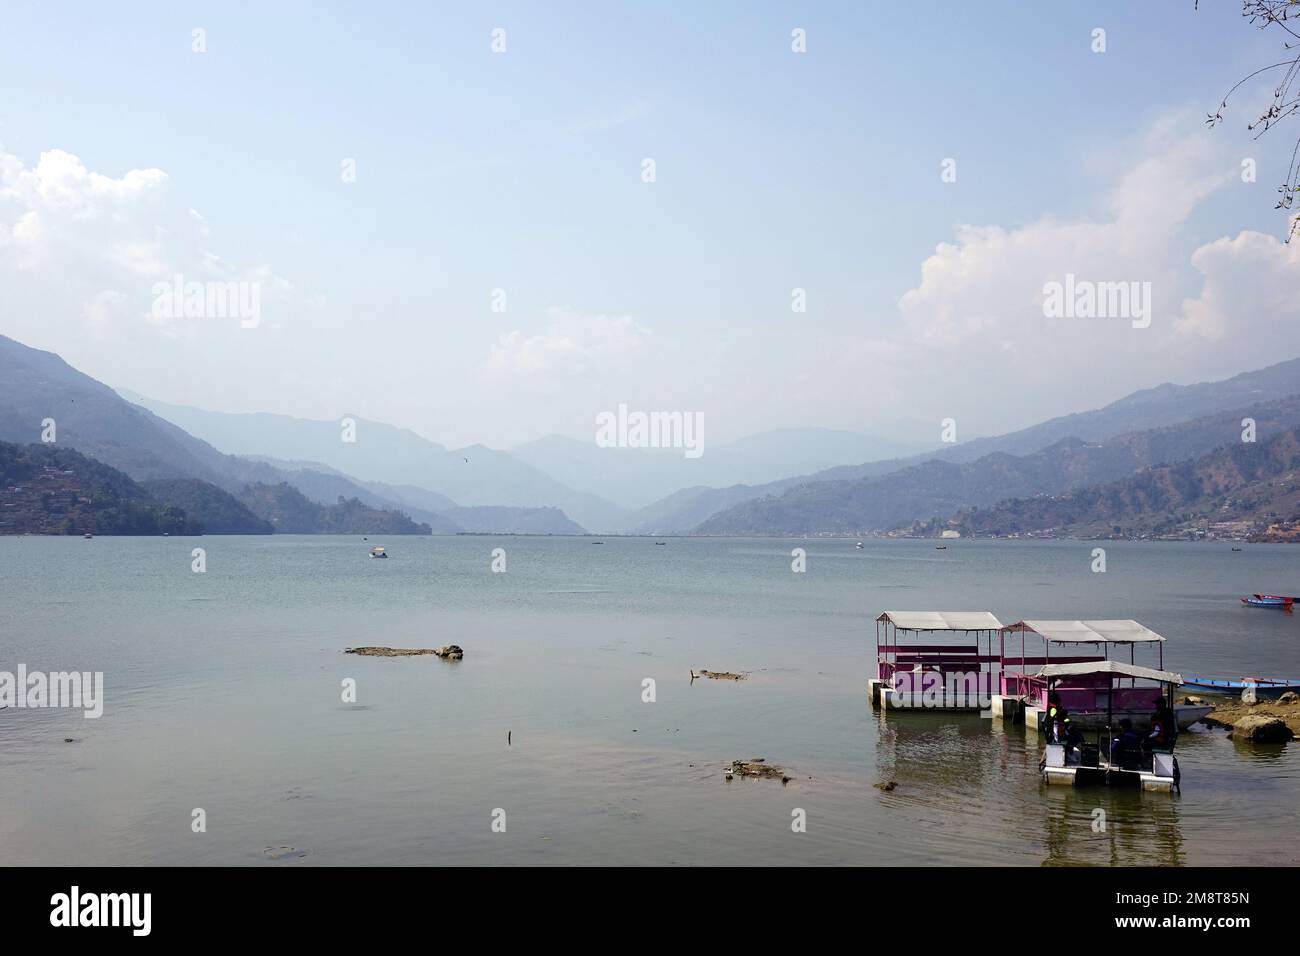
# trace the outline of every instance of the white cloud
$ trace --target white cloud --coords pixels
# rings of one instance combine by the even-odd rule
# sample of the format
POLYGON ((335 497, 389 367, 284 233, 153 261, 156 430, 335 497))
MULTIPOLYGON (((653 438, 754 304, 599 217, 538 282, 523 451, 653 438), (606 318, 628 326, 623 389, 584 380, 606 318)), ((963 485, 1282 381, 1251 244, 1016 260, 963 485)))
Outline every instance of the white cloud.
POLYGON ((1284 346, 1300 312, 1300 249, 1253 231, 1195 246, 1193 214, 1211 194, 1239 182, 1239 162, 1224 146, 1182 115, 1155 123, 1098 206, 1099 216, 1067 221, 1047 216, 1020 226, 959 225, 953 242, 943 243, 922 263, 920 282, 901 296, 898 307, 904 322, 894 366, 877 378, 883 388, 893 383, 907 393, 910 406, 932 412, 938 402, 982 420, 975 430, 990 433, 1067 411, 1096 406, 1161 381, 1188 381, 1223 376, 1300 355, 1300 346, 1284 346), (1068 276, 1099 282, 1150 282, 1153 302, 1150 328, 1136 328, 1125 318, 1046 318, 1043 309, 1043 284, 1068 276), (943 385, 928 393, 915 387, 917 370, 943 385))
MULTIPOLYGON (((1232 180, 1233 164, 1205 135, 1176 136, 1177 126, 1162 120, 1143 141, 1144 154, 1121 176, 1104 203, 1109 215, 1099 221, 1065 222, 1046 217, 1020 227, 958 225, 955 243, 943 243, 922 263, 920 284, 900 297, 899 308, 917 341, 932 346, 995 346, 1000 352, 1027 357, 1064 340, 1096 340, 1098 329, 1072 320, 1055 323, 1043 317, 1043 284, 1063 280, 1067 274, 1097 282, 1150 281, 1167 330, 1176 303, 1177 261, 1172 240, 1200 201, 1232 180)), ((1109 331, 1122 331, 1122 322, 1109 331)))
POLYGON ((543 331, 531 334, 515 329, 499 337, 488 358, 485 368, 491 373, 504 373, 513 376, 555 376, 588 377, 611 368, 612 364, 642 351, 651 340, 652 333, 629 316, 586 315, 565 307, 552 307, 547 310, 547 326, 543 331))
POLYGON ((131 170, 119 179, 89 171, 77 157, 60 149, 43 152, 35 166, 27 167, 13 154, 0 153, 0 247, 10 251, 19 270, 36 273, 67 266, 86 259, 98 260, 120 270, 142 274, 167 267, 162 244, 148 214, 155 209, 168 177, 159 169, 131 170))
POLYGON ((0 280, 11 308, 38 312, 44 324, 77 318, 96 333, 131 322, 173 336, 183 331, 171 322, 153 322, 150 310, 154 283, 169 282, 178 273, 193 281, 243 279, 259 282, 275 302, 293 303, 294 287, 264 264, 236 267, 206 248, 211 228, 200 212, 172 202, 169 175, 157 168, 133 169, 117 177, 88 169, 79 157, 59 148, 45 151, 30 167, 17 156, 0 148, 0 280))
MULTIPOLYGON (((1300 310, 1300 240, 1288 246, 1275 237, 1252 231, 1243 231, 1234 238, 1224 237, 1200 247, 1191 256, 1192 265, 1204 278, 1199 296, 1183 301, 1181 318, 1175 323, 1179 332, 1205 341, 1208 347, 1225 339, 1248 337, 1269 342, 1269 349, 1278 347, 1279 344, 1294 341, 1300 310)), ((1291 357, 1291 351, 1300 351, 1282 344, 1278 358, 1291 357)))

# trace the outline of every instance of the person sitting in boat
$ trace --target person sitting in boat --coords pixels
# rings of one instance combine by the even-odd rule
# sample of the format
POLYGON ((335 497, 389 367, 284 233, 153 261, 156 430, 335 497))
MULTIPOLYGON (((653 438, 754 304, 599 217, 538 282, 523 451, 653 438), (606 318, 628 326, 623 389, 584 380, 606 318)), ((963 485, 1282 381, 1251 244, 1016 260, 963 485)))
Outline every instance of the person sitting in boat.
POLYGON ((1172 751, 1177 731, 1176 719, 1163 696, 1155 700, 1155 709, 1151 721, 1151 730, 1144 742, 1145 748, 1151 751, 1168 752, 1172 751))
POLYGON ((1111 764, 1122 766, 1141 752, 1141 740, 1138 733, 1134 730, 1131 719, 1123 718, 1120 722, 1121 734, 1113 740, 1111 751, 1111 764))
POLYGON ((1048 743, 1059 744, 1065 742, 1069 720, 1068 713, 1062 704, 1059 695, 1054 692, 1049 695, 1049 700, 1044 728, 1048 743))
POLYGON ((1066 763, 1077 762, 1081 753, 1081 748, 1084 742, 1084 736, 1081 730, 1071 721, 1067 710, 1056 693, 1049 695, 1049 704, 1045 729, 1048 744, 1063 744, 1066 749, 1066 763))

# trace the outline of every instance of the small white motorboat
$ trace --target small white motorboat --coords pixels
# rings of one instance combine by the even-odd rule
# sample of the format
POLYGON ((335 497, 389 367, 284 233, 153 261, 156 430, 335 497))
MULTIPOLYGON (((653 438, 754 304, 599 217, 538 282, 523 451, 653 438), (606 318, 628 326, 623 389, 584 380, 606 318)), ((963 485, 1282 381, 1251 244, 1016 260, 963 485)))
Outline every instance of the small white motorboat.
POLYGON ((369 556, 372 558, 387 558, 386 549, 382 546, 375 546, 370 549, 369 556))

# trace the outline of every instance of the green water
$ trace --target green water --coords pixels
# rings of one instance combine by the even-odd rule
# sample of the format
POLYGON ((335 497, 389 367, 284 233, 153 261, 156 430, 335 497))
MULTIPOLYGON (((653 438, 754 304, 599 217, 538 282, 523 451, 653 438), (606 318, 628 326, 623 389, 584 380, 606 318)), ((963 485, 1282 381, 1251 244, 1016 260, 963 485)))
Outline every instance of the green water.
POLYGON ((1183 673, 1300 675, 1300 617, 1239 606, 1244 593, 1300 591, 1300 552, 1286 547, 1107 543, 1107 573, 1091 573, 1093 542, 955 542, 944 552, 925 542, 732 539, 653 539, 387 538, 281 536, 124 539, 0 538, 0 669, 104 671, 105 716, 92 721, 71 710, 0 710, 0 861, 11 864, 730 864, 1289 864, 1300 858, 1300 745, 1247 748, 1214 731, 1181 736, 1182 795, 1043 787, 1038 777, 1036 739, 1021 728, 969 716, 872 713, 864 693, 874 660, 874 616, 884 609, 991 610, 1001 618, 1135 618, 1169 637, 1165 665, 1183 673), (359 658, 341 653, 348 645, 441 646, 463 646, 465 660, 359 658), (723 764, 759 756, 787 768, 792 781, 723 779, 723 764), (750 672, 741 683, 688 679, 691 668, 750 672), (791 573, 791 547, 807 549, 807 573, 791 573), (191 572, 193 547, 206 548, 207 573, 191 572), (206 811, 207 832, 191 832, 193 809, 206 811), (345 678, 356 680, 356 704, 340 699, 345 678), (491 571, 496 547, 506 550, 506 573, 491 571), (791 832, 794 810, 806 812, 807 832, 791 832), (642 702, 644 679, 655 680, 656 702, 642 702), (492 832, 494 810, 505 810, 506 832, 492 832), (389 547, 386 562, 366 557, 375 543, 389 547), (1106 811, 1106 829, 1094 828, 1094 809, 1106 811))

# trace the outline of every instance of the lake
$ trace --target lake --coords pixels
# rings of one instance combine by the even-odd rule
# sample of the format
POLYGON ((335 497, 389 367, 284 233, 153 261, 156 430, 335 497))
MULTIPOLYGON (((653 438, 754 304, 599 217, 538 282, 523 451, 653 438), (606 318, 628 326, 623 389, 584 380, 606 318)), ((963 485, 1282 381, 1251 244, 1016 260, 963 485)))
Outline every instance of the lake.
POLYGON ((942 552, 929 541, 816 539, 641 538, 214 536, 191 538, 0 538, 0 669, 104 671, 104 716, 91 720, 69 709, 0 710, 0 857, 6 864, 197 864, 295 866, 369 864, 990 864, 1147 865, 1295 863, 1300 856, 1300 745, 1237 745, 1218 729, 1179 737, 1182 795, 1043 786, 1034 732, 971 715, 872 712, 864 690, 874 671, 874 616, 885 610, 989 610, 1008 623, 1024 618, 1135 618, 1168 638, 1165 666, 1180 673, 1300 675, 1300 618, 1239 605, 1241 595, 1300 591, 1300 552, 1285 546, 1106 542, 1106 573, 1091 572, 1093 541, 954 541, 942 552), (345 656, 347 646, 440 647, 462 645, 464 661, 345 656), (792 780, 723 779, 723 765, 758 756, 786 768, 792 780), (742 682, 689 679, 701 669, 747 672, 742 682), (793 547, 807 549, 807 572, 791 572, 793 547), (206 573, 190 570, 194 547, 206 549, 206 573), (505 573, 492 572, 494 548, 505 549, 505 573), (791 832, 794 811, 805 811, 807 832, 791 832), (195 808, 204 810, 206 832, 192 832, 195 808), (389 560, 368 559, 372 544, 386 545, 389 560), (343 701, 344 680, 355 680, 356 702, 343 701), (642 701, 645 679, 654 680, 655 702, 642 701))

